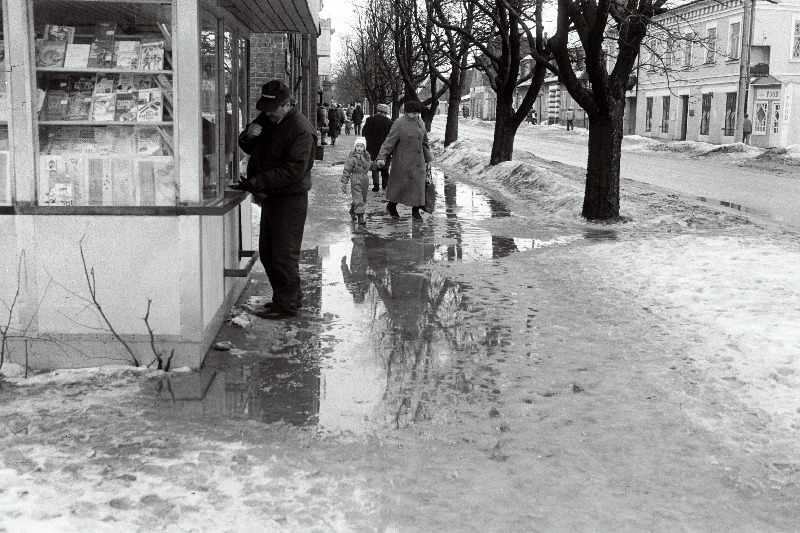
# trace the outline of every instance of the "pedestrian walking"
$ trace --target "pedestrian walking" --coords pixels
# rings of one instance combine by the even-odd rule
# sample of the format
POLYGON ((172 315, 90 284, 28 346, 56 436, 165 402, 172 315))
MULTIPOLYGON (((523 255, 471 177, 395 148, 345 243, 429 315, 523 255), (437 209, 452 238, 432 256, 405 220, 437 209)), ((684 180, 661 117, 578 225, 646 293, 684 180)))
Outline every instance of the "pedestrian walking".
POLYGON ((742 124, 743 138, 743 143, 749 146, 750 142, 750 138, 752 133, 752 122, 749 118, 749 115, 745 112, 744 117, 742 124))
POLYGON ((421 219, 420 210, 425 204, 425 183, 427 171, 431 165, 432 157, 430 153, 426 129, 420 116, 425 107, 418 100, 405 103, 405 113, 392 126, 388 136, 382 145, 375 164, 380 168, 384 166, 387 157, 393 153, 393 161, 391 166, 389 184, 386 192, 387 210, 394 219, 399 217, 396 206, 401 203, 412 207, 412 218, 421 219))
POLYGON ((317 109, 317 126, 320 132, 321 144, 324 145, 328 145, 327 141, 326 141, 329 123, 328 114, 328 103, 318 104, 317 109))
POLYGON ((574 125, 575 113, 572 107, 568 107, 567 111, 566 112, 566 119, 567 131, 574 130, 574 125))
POLYGON ((341 179, 343 192, 350 191, 351 196, 350 215, 352 220, 358 220, 358 224, 365 224, 365 207, 369 182, 369 178, 368 173, 372 166, 372 159, 366 149, 367 143, 365 137, 357 137, 355 141, 353 150, 345 160, 343 174, 341 179))
POLYGON ((336 145, 336 140, 339 135, 342 122, 336 105, 332 103, 330 106, 328 115, 329 127, 329 133, 331 140, 331 145, 336 145))
MULTIPOLYGON (((378 104, 376 115, 368 117, 363 126, 363 135, 367 141, 367 150, 374 161, 376 160, 382 145, 391 130, 392 125, 392 121, 388 116, 391 108, 386 104, 378 104)), ((391 160, 391 156, 387 156, 383 169, 375 167, 372 172, 373 192, 379 192, 379 175, 380 177, 380 184, 383 189, 387 188, 389 177, 389 168, 391 160)))
POLYGON ((260 113, 239 136, 239 146, 250 156, 247 167, 247 178, 235 187, 250 192, 261 207, 259 254, 273 291, 272 303, 265 305, 265 310, 255 314, 266 319, 279 319, 294 316, 302 305, 301 282, 299 268, 301 247, 308 206, 308 192, 311 187, 311 171, 315 159, 316 133, 309 121, 291 102, 291 91, 286 84, 278 80, 272 80, 263 86, 256 108, 260 113))
POLYGON ((352 132, 352 125, 353 127, 352 118, 352 112, 353 108, 352 105, 348 105, 348 106, 345 110, 345 135, 349 136, 352 132))
POLYGON ((353 111, 352 118, 354 126, 355 134, 357 135, 361 135, 361 125, 363 121, 364 113, 362 107, 358 103, 353 111))

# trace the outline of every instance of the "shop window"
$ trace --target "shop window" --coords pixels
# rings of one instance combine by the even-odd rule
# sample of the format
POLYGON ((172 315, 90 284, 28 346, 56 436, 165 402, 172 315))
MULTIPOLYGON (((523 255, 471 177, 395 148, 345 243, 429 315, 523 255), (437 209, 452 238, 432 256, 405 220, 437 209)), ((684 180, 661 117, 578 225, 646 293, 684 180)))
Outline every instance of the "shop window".
POLYGON ((729 27, 728 54, 730 60, 738 60, 739 58, 741 45, 740 40, 740 32, 741 24, 738 22, 732 22, 729 27))
POLYGON ((736 92, 726 93, 726 104, 725 119, 723 135, 726 136, 733 136, 735 128, 736 108, 737 94, 736 92))
POLYGON ((665 95, 662 99, 662 111, 661 132, 666 134, 669 130, 669 124, 670 102, 670 97, 665 95))
POLYGON ((701 117, 700 124, 700 135, 708 135, 710 127, 710 117, 711 111, 712 93, 702 95, 701 117))
MULTIPOLYGON (((11 200, 11 174, 9 166, 10 160, 8 129, 8 124, 10 113, 10 102, 8 94, 8 70, 5 64, 5 40, 0 41, 0 67, 2 67, 2 73, 0 73, 0 205, 10 204, 11 200)), ((3 14, 0 12, 0 27, 2 27, 3 19, 3 14)))
POLYGON ((755 102, 755 114, 753 128, 753 135, 765 135, 767 130, 768 103, 763 101, 761 102, 755 102))
POLYGON ((653 103, 653 98, 649 96, 646 100, 645 128, 645 132, 651 132, 652 130, 653 103))
POLYGON ((202 165, 203 175, 203 197, 205 201, 213 200, 220 196, 224 189, 222 185, 223 174, 220 170, 220 153, 218 142, 220 131, 217 111, 219 107, 218 80, 219 70, 217 53, 219 40, 218 19, 204 11, 202 18, 200 55, 201 69, 200 99, 203 143, 202 165))
POLYGON ((174 168, 172 46, 171 38, 172 8, 170 3, 159 3, 35 0, 33 4, 38 105, 38 147, 39 153, 37 197, 40 205, 128 206, 135 205, 174 205, 178 201, 174 168))
POLYGON ((236 153, 238 134, 234 111, 236 101, 234 97, 234 74, 236 49, 232 30, 225 25, 223 31, 223 70, 224 104, 222 108, 225 114, 224 129, 224 152, 223 179, 225 183, 232 183, 236 170, 236 153))
MULTIPOLYGON (((239 132, 243 131, 249 122, 249 79, 248 75, 249 55, 249 41, 242 37, 238 37, 238 57, 237 92, 238 96, 237 115, 238 119, 237 123, 239 132)), ((243 177, 246 176, 246 172, 248 157, 243 150, 238 149, 238 174, 243 177)))

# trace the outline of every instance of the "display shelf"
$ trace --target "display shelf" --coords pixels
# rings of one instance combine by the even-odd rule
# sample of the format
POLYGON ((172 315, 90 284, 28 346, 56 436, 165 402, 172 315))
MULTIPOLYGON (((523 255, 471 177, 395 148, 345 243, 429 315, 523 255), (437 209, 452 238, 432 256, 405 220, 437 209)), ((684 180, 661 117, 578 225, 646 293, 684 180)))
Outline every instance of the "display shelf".
POLYGON ((114 73, 127 74, 150 75, 157 75, 161 74, 170 75, 174 74, 172 70, 151 70, 129 69, 107 68, 98 68, 80 67, 76 68, 68 67, 36 67, 37 72, 70 73, 114 73))
POLYGON ((106 121, 76 120, 41 120, 37 122, 41 126, 131 126, 154 127, 170 127, 175 124, 171 121, 106 121))

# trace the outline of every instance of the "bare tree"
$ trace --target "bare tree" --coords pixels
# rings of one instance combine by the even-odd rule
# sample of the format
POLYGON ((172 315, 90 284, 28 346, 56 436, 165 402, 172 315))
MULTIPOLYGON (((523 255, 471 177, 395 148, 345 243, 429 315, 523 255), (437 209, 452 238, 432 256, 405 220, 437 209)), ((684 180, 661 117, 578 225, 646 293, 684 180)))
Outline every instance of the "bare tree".
POLYGON ((558 0, 557 31, 549 41, 559 72, 559 77, 569 93, 585 111, 589 119, 589 150, 585 191, 582 215, 589 220, 604 220, 619 217, 620 179, 620 165, 626 90, 636 85, 636 78, 632 76, 643 39, 654 16, 664 12, 666 0, 558 0), (589 80, 589 87, 582 84, 570 59, 571 37, 575 34, 585 55, 585 67, 589 80), (609 73, 609 39, 615 43, 616 60, 609 73))
POLYGON ((435 10, 429 10, 429 15, 436 25, 459 34, 477 49, 476 65, 487 75, 490 86, 496 94, 496 115, 494 137, 490 161, 492 165, 511 160, 515 136, 518 128, 533 106, 548 69, 557 73, 557 67, 549 62, 550 54, 544 38, 542 11, 544 0, 459 0, 466 5, 471 3, 476 12, 476 19, 469 31, 441 18, 435 10), (515 91, 519 85, 530 80, 531 84, 517 110, 513 108, 515 91), (533 59, 533 68, 528 72, 521 71, 522 59, 528 53, 533 59))

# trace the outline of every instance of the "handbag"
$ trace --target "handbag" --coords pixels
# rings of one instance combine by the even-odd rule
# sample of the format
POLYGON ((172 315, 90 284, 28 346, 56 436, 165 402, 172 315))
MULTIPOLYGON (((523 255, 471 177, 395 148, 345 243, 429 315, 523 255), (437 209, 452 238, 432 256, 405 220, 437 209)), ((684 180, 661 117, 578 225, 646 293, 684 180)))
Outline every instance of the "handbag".
POLYGON ((429 167, 426 172, 425 189, 425 204, 423 209, 426 213, 433 214, 436 200, 436 189, 432 171, 429 167))

